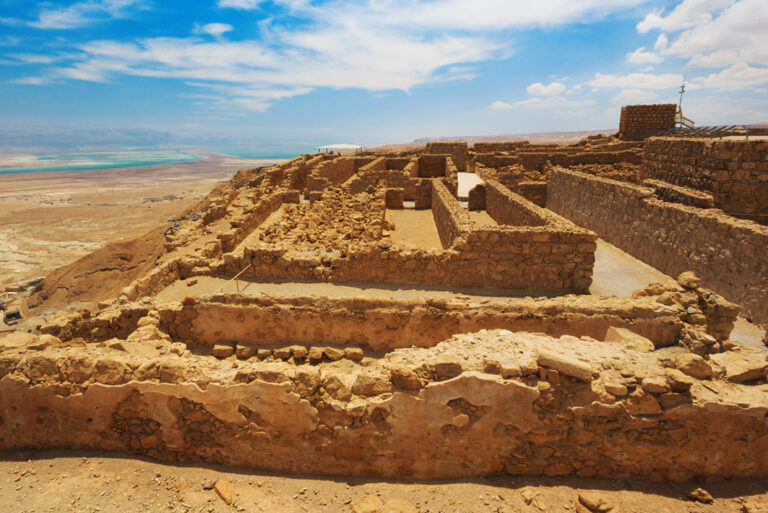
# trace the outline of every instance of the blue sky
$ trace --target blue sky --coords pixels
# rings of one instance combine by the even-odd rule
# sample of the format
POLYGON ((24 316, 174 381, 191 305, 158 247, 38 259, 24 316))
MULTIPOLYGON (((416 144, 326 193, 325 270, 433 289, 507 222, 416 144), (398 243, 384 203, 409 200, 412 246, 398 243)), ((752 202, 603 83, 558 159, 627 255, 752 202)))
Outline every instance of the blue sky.
POLYGON ((689 86, 684 102, 685 114, 700 124, 768 122, 768 0, 322 0, 186 0, 88 0, 68 1, 0 0, 0 148, 97 147, 101 145, 239 147, 346 142, 369 144, 409 141, 419 137, 486 135, 527 132, 616 128, 621 104, 677 101, 677 89, 685 73, 689 86))

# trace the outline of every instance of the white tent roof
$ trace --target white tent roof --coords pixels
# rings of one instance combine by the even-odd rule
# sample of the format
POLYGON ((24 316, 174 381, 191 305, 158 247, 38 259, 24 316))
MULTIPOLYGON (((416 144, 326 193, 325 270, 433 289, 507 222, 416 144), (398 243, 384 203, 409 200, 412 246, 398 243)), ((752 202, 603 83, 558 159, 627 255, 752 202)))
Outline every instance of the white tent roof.
POLYGON ((327 145, 320 146, 316 149, 320 150, 324 149, 329 150, 353 150, 362 149, 362 145, 350 144, 331 144, 327 145))

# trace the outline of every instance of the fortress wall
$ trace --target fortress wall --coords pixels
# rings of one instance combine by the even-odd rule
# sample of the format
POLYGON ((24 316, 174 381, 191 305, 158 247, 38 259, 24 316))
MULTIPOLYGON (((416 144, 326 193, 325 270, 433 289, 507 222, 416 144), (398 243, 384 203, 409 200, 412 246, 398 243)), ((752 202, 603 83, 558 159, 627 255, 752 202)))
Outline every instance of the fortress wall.
POLYGON ((563 169, 554 169, 548 181, 547 207, 580 225, 593 230, 602 238, 639 259, 672 276, 691 270, 701 277, 704 284, 730 300, 742 305, 758 322, 768 323, 768 260, 764 254, 768 244, 768 228, 753 222, 736 219, 717 210, 708 210, 662 201, 655 197, 652 189, 563 169))
POLYGON ((642 140, 648 137, 657 135, 664 130, 674 127, 677 108, 676 104, 655 104, 653 105, 631 105, 622 107, 620 116, 619 137, 626 140, 642 140))
POLYGON ((641 173, 641 177, 665 181, 673 184, 712 192, 715 206, 734 216, 768 223, 768 141, 663 138, 655 137, 645 141, 641 173))

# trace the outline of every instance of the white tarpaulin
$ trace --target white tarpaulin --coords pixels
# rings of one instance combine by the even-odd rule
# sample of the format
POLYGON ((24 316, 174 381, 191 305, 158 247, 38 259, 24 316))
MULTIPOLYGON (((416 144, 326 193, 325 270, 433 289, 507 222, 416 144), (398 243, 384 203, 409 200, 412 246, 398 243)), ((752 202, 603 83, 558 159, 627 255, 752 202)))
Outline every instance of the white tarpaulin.
POLYGON ((329 144, 331 145, 326 145, 318 147, 318 151, 349 150, 361 150, 363 146, 352 144, 329 144))

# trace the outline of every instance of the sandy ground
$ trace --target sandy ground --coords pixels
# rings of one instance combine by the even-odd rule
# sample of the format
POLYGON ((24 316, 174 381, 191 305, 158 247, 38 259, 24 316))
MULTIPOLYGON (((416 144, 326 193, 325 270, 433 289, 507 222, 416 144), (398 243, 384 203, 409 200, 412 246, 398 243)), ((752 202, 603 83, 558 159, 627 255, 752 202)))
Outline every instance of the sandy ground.
POLYGON ((390 236, 393 243, 420 249, 442 249, 442 246, 433 215, 431 210, 418 210, 405 208, 407 209, 395 209, 386 211, 386 220, 395 227, 390 236))
POLYGON ((469 216, 471 220, 476 224, 483 227, 498 226, 498 223, 484 210, 480 211, 469 211, 469 216))
POLYGON ((259 512, 292 513, 312 512, 349 513, 355 501, 366 495, 377 495, 384 500, 399 499, 409 502, 420 513, 567 513, 575 512, 575 502, 580 492, 600 496, 625 513, 713 513, 764 512, 759 506, 768 504, 768 480, 756 480, 698 484, 647 483, 627 479, 537 478, 505 476, 454 481, 424 482, 404 482, 357 478, 339 478, 287 477, 212 465, 170 465, 118 454, 106 456, 102 453, 70 451, 0 453, 0 510, 9 513, 137 513, 181 512, 202 513, 259 512), (212 490, 205 489, 203 483, 229 480, 234 492, 232 505, 228 505, 212 490), (714 503, 706 505, 687 500, 688 492, 703 486, 714 498, 714 503))
POLYGON ((0 175, 0 286, 23 282, 43 276, 53 269, 69 263, 109 242, 140 236, 191 207, 217 183, 228 179, 237 169, 257 167, 275 161, 235 159, 214 155, 205 155, 203 160, 162 165, 105 170, 67 171, 0 175))
POLYGON ((309 296, 341 298, 369 297, 387 298, 401 300, 436 299, 463 299, 473 303, 481 303, 505 297, 524 297, 530 294, 511 289, 454 288, 447 289, 437 287, 360 283, 305 282, 293 281, 273 281, 269 282, 259 281, 237 280, 207 276, 201 276, 182 281, 174 282, 155 296, 162 301, 179 301, 188 295, 202 296, 220 292, 229 293, 240 293, 246 296, 272 295, 293 297, 300 296, 309 296))

